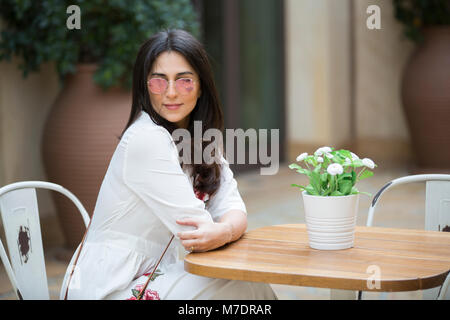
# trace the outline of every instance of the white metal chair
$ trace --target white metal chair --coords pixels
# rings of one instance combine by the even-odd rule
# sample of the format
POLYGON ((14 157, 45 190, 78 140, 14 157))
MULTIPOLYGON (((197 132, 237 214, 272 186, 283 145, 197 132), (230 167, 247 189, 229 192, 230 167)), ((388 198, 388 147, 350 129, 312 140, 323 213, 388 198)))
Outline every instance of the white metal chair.
MULTIPOLYGON (((368 215, 366 226, 372 226, 375 209, 383 193, 393 187, 402 184, 414 182, 426 182, 425 224, 425 229, 433 231, 450 231, 450 174, 421 174, 407 176, 395 179, 383 186, 374 197, 368 215)), ((450 277, 450 273, 440 288, 429 289, 423 291, 423 297, 427 299, 438 298, 439 300, 446 299, 450 299, 450 292, 447 292, 450 277)))
POLYGON ((25 181, 10 184, 0 188, 0 209, 10 260, 0 239, 0 256, 14 291, 18 299, 30 299, 49 300, 49 294, 45 264, 36 192, 36 188, 49 189, 60 193, 66 196, 71 200, 81 213, 84 223, 87 227, 90 221, 90 217, 78 198, 69 191, 61 186, 53 183, 38 181, 25 181))

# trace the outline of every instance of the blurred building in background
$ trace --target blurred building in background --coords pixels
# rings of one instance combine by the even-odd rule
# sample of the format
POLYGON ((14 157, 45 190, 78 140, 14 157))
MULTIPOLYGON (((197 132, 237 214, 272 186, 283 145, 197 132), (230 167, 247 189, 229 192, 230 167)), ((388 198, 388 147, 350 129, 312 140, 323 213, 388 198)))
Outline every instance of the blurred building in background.
POLYGON ((409 164, 412 156, 408 133, 401 105, 400 90, 402 70, 414 46, 403 36, 401 25, 394 19, 394 9, 391 0, 365 1, 263 0, 211 0, 197 2, 201 9, 204 29, 204 40, 210 53, 214 57, 215 69, 220 85, 228 127, 255 128, 280 128, 280 149, 281 159, 292 162, 300 152, 313 152, 318 146, 325 145, 348 148, 388 166, 404 166, 409 164), (381 29, 368 30, 366 22, 369 17, 367 8, 374 4, 379 6, 381 14, 381 29))
MULTIPOLYGON (((392 0, 193 0, 201 20, 202 39, 211 57, 224 108, 226 128, 280 129, 280 165, 292 162, 300 152, 311 152, 323 145, 350 149, 361 156, 372 158, 380 167, 409 166, 412 158, 410 139, 401 106, 400 85, 403 68, 414 47, 403 35, 401 26, 394 18, 392 0), (369 5, 378 5, 381 10, 381 29, 369 30, 365 24, 369 15, 366 11, 369 5)), ((41 141, 45 120, 52 104, 60 89, 57 75, 51 62, 24 80, 14 61, 0 63, 0 185, 22 180, 47 180, 41 157, 41 141)), ((55 209, 49 196, 44 196, 40 204, 41 216, 52 217, 55 209)), ((235 167, 235 171, 250 170, 252 166, 235 167)))

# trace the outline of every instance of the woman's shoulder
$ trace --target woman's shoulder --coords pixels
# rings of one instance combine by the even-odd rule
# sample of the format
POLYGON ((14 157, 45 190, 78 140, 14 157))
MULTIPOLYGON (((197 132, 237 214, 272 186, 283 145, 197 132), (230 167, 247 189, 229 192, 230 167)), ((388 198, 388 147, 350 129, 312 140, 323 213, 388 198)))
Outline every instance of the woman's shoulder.
POLYGON ((172 144, 173 140, 170 134, 164 127, 160 126, 153 122, 153 121, 147 113, 142 111, 138 117, 133 123, 125 132, 122 138, 123 142, 128 145, 131 142, 144 142, 147 144, 161 143, 165 144, 169 143, 172 144))

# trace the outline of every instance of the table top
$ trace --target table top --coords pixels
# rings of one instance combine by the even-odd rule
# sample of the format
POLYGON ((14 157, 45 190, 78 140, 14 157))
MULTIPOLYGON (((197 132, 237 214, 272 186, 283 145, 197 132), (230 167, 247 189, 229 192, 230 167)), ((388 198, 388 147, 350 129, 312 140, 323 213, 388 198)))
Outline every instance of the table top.
POLYGON ((349 290, 374 291, 410 291, 427 289, 441 285, 450 270, 450 233, 433 231, 356 226, 354 248, 332 251, 317 250, 309 247, 306 227, 303 223, 263 227, 247 232, 239 240, 212 251, 201 253, 190 253, 185 257, 184 268, 190 273, 208 277, 291 285, 349 290))

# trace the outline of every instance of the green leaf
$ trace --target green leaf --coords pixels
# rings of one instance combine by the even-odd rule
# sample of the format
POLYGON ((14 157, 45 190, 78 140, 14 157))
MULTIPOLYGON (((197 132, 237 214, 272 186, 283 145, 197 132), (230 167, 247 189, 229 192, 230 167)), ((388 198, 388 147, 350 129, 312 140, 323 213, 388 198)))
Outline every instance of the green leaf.
POLYGON ((345 195, 349 195, 351 192, 352 188, 352 184, 351 180, 340 180, 342 181, 338 182, 339 187, 339 191, 343 194, 345 195))
POLYGON ((320 173, 322 166, 322 164, 318 164, 320 165, 317 165, 313 171, 317 173, 320 173))
POLYGON ((305 189, 309 195, 313 195, 317 196, 320 194, 312 187, 311 183, 310 185, 308 185, 305 189))
POLYGON ((133 289, 132 288, 132 293, 134 297, 138 298, 139 292, 139 290, 133 289))
POLYGON ((295 163, 293 163, 288 166, 290 169, 302 169, 302 167, 295 163))
POLYGON ((373 172, 368 170, 365 170, 359 177, 358 181, 362 180, 366 178, 368 178, 372 176, 373 176, 373 172))
POLYGON ((352 185, 354 186, 356 182, 357 175, 355 171, 353 169, 351 173, 352 177, 352 185))
POLYGON ((338 181, 345 180, 351 180, 352 178, 352 174, 350 173, 344 173, 338 176, 338 181))
POLYGON ((315 163, 314 165, 315 160, 314 156, 310 155, 311 156, 306 157, 304 161, 304 162, 313 166, 315 166, 315 163))
POLYGON ((349 158, 350 160, 352 159, 351 152, 347 150, 339 150, 338 153, 340 155, 345 159, 345 158, 349 158))
POLYGON ((332 196, 343 196, 344 194, 339 191, 334 191, 329 195, 332 196))
POLYGON ((291 184, 292 187, 297 187, 303 190, 305 189, 305 187, 300 185, 295 184, 291 184))
POLYGON ((297 171, 298 173, 307 175, 309 177, 311 172, 308 170, 301 168, 303 169, 298 169, 297 171))
POLYGON ((326 189, 328 184, 328 174, 326 173, 322 173, 321 176, 321 185, 322 189, 326 189))
POLYGON ((329 186, 330 191, 335 189, 336 188, 335 183, 335 178, 333 176, 329 175, 328 174, 329 186))
POLYGON ((323 196, 327 196, 333 191, 331 190, 333 189, 329 188, 321 195, 323 196))
POLYGON ((342 154, 338 152, 340 151, 335 151, 337 152, 332 153, 334 157, 333 160, 333 162, 338 163, 342 165, 345 161, 345 159, 346 157, 342 155, 342 154))
POLYGON ((354 159, 352 166, 355 168, 361 167, 365 165, 363 164, 361 159, 356 159, 355 161, 354 159))
POLYGON ((310 175, 310 184, 315 190, 318 195, 320 195, 321 191, 321 177, 320 173, 316 172, 317 171, 312 171, 310 175))
POLYGON ((154 273, 151 279, 151 281, 153 281, 159 276, 164 274, 159 270, 161 269, 157 269, 154 273))
POLYGON ((289 167, 291 169, 295 169, 298 173, 307 175, 308 177, 310 173, 310 171, 308 170, 303 168, 297 164, 293 163, 294 164, 290 164, 289 167))

